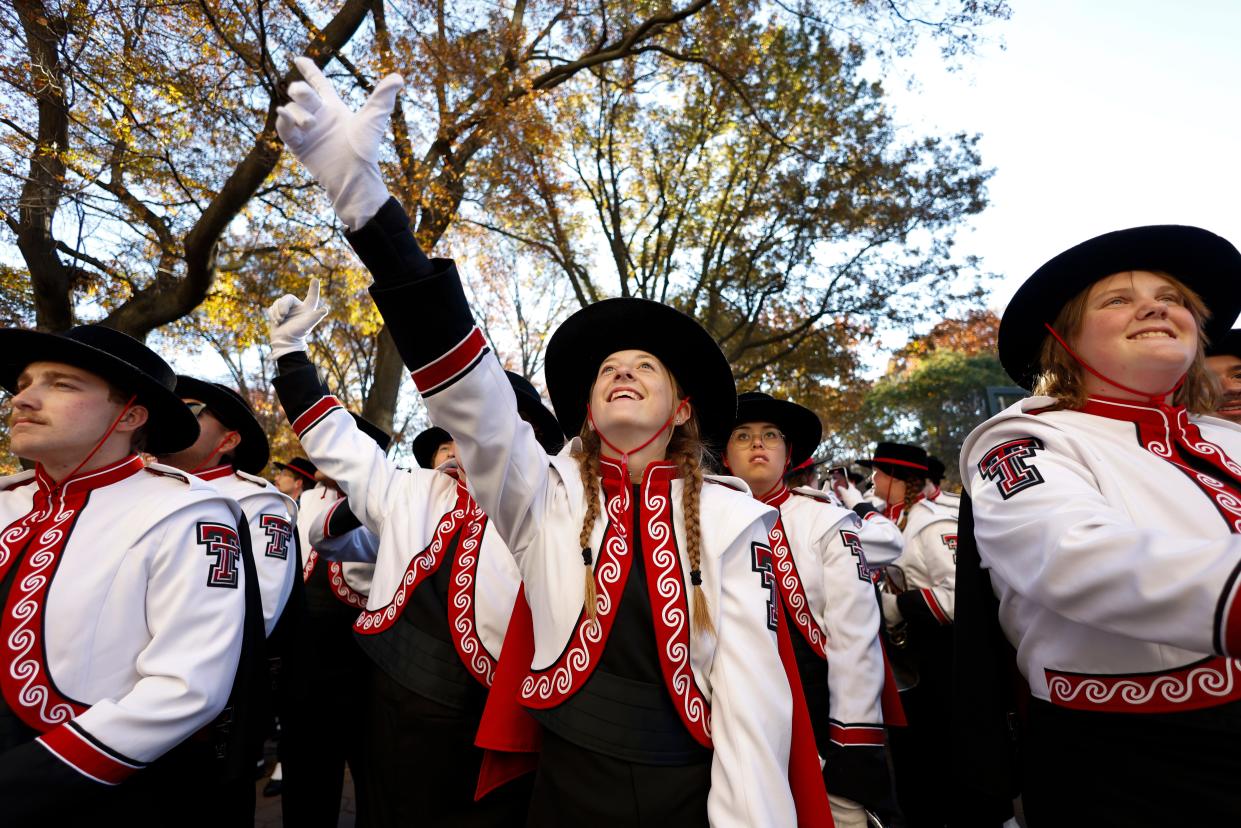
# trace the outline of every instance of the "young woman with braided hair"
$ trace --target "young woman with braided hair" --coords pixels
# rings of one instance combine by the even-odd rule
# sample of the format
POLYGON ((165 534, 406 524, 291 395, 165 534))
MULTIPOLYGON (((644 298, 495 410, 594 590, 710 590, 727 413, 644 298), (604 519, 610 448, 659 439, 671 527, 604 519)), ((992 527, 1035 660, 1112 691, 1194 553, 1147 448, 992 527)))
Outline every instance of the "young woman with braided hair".
MULTIPOLYGON (((517 412, 513 390, 473 318, 453 262, 426 258, 411 230, 409 217, 383 184, 376 159, 401 78, 386 77, 358 113, 351 112, 311 60, 297 59, 306 82, 290 86, 293 103, 281 109, 277 128, 288 147, 325 188, 354 248, 376 280, 370 291, 434 421, 450 429, 480 505, 511 551, 523 580, 480 729, 478 744, 510 752, 485 768, 480 790, 514 771, 513 753, 540 748, 529 823, 537 826, 577 825, 781 826, 831 824, 804 705, 786 665, 788 641, 775 610, 768 540, 775 512, 746 495, 741 481, 703 478, 697 439, 722 444, 732 424, 736 390, 729 364, 712 338, 688 316, 662 304, 639 299, 611 299, 586 307, 564 322, 548 343, 544 373, 562 431, 586 438, 550 458, 517 412)), ((304 336, 293 313, 281 335, 304 336)))

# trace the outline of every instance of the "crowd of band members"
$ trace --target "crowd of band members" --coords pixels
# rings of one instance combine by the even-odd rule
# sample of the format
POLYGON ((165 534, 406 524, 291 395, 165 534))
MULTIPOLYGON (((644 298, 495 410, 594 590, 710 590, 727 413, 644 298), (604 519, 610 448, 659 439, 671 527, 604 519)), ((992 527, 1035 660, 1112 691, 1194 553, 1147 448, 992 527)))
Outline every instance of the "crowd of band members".
POLYGON ((255 765, 273 721, 279 721, 279 790, 288 826, 336 825, 347 766, 356 791, 356 825, 998 826, 1013 820, 1016 795, 1026 825, 1215 823, 1239 816, 1241 639, 1241 335, 1229 329, 1241 309, 1241 252, 1203 229, 1165 224, 1099 235, 1052 258, 1024 282, 1002 317, 998 355, 1011 377, 1033 393, 973 430, 960 453, 961 494, 944 490, 945 465, 916 445, 882 441, 852 469, 815 461, 824 423, 800 403, 738 388, 717 342, 689 315, 649 299, 604 299, 571 315, 548 341, 545 375, 550 407, 527 379, 504 370, 475 323, 454 261, 426 257, 399 202, 388 194, 374 158, 402 79, 386 77, 354 114, 312 62, 302 59, 277 125, 285 144, 325 190, 373 284, 370 291, 434 423, 413 440, 414 469, 390 459, 390 435, 342 406, 309 357, 309 335, 332 310, 317 281, 267 309, 275 392, 305 455, 270 463, 267 438, 245 397, 220 384, 178 375, 145 345, 97 325, 61 333, 0 329, 0 384, 12 393, 11 450, 32 468, 0 482, 0 799, 12 825, 85 817, 142 824, 252 824, 255 765))

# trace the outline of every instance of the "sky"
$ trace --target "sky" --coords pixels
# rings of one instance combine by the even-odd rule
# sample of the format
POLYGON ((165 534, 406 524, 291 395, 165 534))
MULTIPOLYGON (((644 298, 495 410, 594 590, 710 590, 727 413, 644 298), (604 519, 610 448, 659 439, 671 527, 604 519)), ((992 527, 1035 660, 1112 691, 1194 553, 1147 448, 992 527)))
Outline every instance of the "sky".
POLYGON ((1021 282, 1048 258, 1079 242, 1108 231, 1145 224, 1170 223, 1199 225, 1241 245, 1241 162, 1241 47, 1241 3, 1186 0, 1178 3, 1143 0, 1010 0, 1012 19, 988 26, 989 42, 952 73, 934 48, 925 48, 898 65, 897 71, 917 84, 911 91, 900 78, 885 82, 897 120, 918 133, 978 132, 984 165, 996 169, 988 187, 990 205, 959 238, 959 250, 981 256, 984 268, 1003 277, 994 284, 990 307, 1000 312, 1021 282))

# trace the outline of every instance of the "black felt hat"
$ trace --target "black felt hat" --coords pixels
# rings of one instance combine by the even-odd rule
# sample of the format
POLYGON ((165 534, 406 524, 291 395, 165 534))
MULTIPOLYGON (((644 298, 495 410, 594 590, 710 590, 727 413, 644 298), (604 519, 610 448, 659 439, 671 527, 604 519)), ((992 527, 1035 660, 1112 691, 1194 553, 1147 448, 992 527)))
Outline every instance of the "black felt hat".
POLYGON ((1174 225, 1154 225, 1121 230, 1099 236, 1064 251, 1043 265, 1017 290, 1002 316, 998 339, 999 356, 1004 368, 1017 384, 1030 390, 1039 372, 1039 356, 1049 326, 1068 302, 1095 282, 1110 275, 1135 270, 1166 272, 1187 285, 1203 299, 1212 316, 1206 323, 1207 345, 1228 332, 1241 309, 1241 253, 1226 239, 1197 227, 1174 225))
POLYGON ((296 457, 286 463, 282 462, 273 462, 272 464, 275 468, 287 470, 294 474, 299 476, 312 483, 316 482, 315 477, 317 470, 316 466, 313 462, 306 458, 296 457))
POLYGON ((182 399, 194 399, 206 404, 207 408, 223 425, 239 434, 240 442, 232 452, 234 469, 257 475, 266 466, 269 459, 269 444, 267 436, 248 402, 236 391, 224 385, 178 374, 176 389, 182 399))
POLYGON ((517 373, 505 370, 505 372, 514 391, 518 410, 530 422, 541 445, 548 454, 558 453, 564 442, 564 434, 556 417, 544 404, 537 390, 529 380, 517 373))
POLYGON ((175 392, 176 376, 171 367, 153 351, 137 340, 121 332, 99 325, 82 325, 61 334, 14 328, 0 329, 0 386, 14 393, 18 377, 30 363, 38 361, 60 362, 91 372, 126 392, 136 395, 136 403, 148 409, 148 420, 146 450, 154 454, 175 452, 192 445, 199 435, 199 423, 175 392))
POLYGON ((356 413, 350 412, 358 428, 376 443, 385 454, 391 442, 391 435, 389 434, 379 426, 356 413))
POLYGON ((882 442, 877 445, 874 455, 871 459, 859 459, 857 465, 880 470, 894 476, 900 472, 915 472, 929 478, 929 459, 925 450, 918 446, 896 443, 882 442))
POLYGON ((436 426, 431 426, 420 433, 413 439, 413 453, 420 467, 428 469, 433 468, 434 456, 441 445, 453 441, 453 437, 445 430, 436 426))
POLYGON ((734 426, 755 422, 768 422, 774 424, 784 433, 788 446, 790 470, 796 468, 812 456, 822 437, 822 425, 817 415, 809 409, 790 401, 780 400, 762 392, 744 392, 737 397, 737 411, 734 426))
POLYGON ((1206 350, 1206 357, 1226 355, 1241 358, 1241 329, 1233 329, 1217 337, 1206 350))
POLYGON ((937 457, 928 455, 928 472, 927 479, 937 484, 944 478, 946 470, 945 464, 937 457))
POLYGON ((613 353, 624 350, 643 350, 657 357, 666 366, 688 396, 698 420, 703 440, 718 450, 725 446, 735 420, 736 388, 730 365, 711 335, 691 317, 667 305, 640 298, 613 298, 594 303, 571 315, 555 332, 548 343, 545 366, 548 392, 564 435, 578 435, 586 418, 590 392, 602 362, 613 353))

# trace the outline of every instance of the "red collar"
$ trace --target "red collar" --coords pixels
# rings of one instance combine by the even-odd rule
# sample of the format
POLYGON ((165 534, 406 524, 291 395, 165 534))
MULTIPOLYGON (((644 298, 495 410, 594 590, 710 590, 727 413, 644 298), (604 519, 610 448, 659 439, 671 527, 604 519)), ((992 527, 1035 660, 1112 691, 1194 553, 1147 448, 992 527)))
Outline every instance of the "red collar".
MULTIPOLYGON (((885 511, 885 516, 894 522, 898 521, 900 516, 905 509, 905 504, 903 501, 890 505, 885 511)), ((912 506, 925 499, 925 495, 919 494, 910 505, 912 506)))
MULTIPOLYGON (((59 487, 64 494, 80 494, 119 482, 143 470, 145 466, 140 456, 135 453, 107 466, 78 473, 60 482, 59 487)), ((40 489, 46 493, 54 490, 59 486, 46 472, 41 464, 36 465, 35 478, 40 489)))
POLYGON ((199 478, 208 481, 219 479, 233 474, 234 470, 231 465, 225 464, 193 473, 199 478))
POLYGON ((1179 405, 1175 406, 1159 403, 1119 399, 1105 396, 1091 396, 1079 410, 1086 413, 1107 418, 1151 425, 1164 426, 1177 419, 1186 412, 1184 406, 1179 405))
MULTIPOLYGON (((643 485, 653 481, 659 482, 668 481, 679 476, 676 465, 666 460, 651 462, 646 468, 643 474, 643 485)), ((623 482, 629 484, 627 469, 620 461, 600 456, 601 477, 605 483, 615 485, 623 482)))
POLYGON ((929 499, 933 501, 937 501, 942 495, 942 488, 936 485, 933 492, 929 495, 929 499))
POLYGON ((791 497, 792 492, 785 483, 781 480, 773 489, 759 498, 763 503, 777 508, 791 497))

